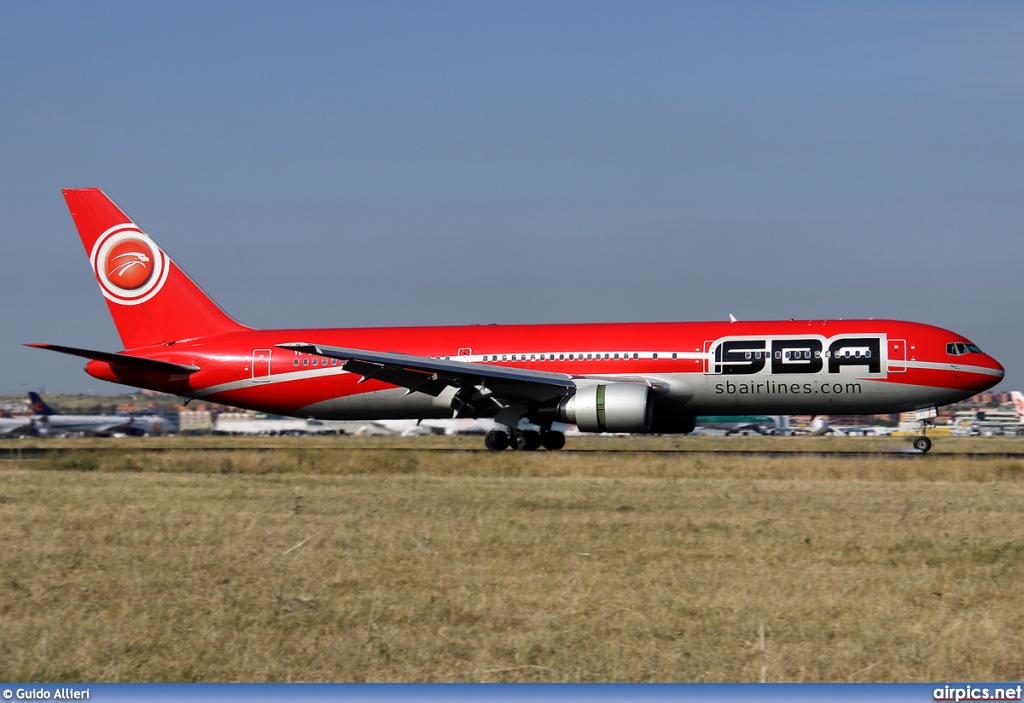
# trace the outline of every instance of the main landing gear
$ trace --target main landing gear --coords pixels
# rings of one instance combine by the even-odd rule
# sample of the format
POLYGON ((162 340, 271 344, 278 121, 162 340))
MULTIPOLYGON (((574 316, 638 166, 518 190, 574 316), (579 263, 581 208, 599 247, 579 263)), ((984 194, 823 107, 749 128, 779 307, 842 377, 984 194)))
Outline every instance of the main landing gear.
POLYGON ((517 429, 510 432, 495 430, 488 432, 485 438, 485 446, 492 451, 500 451, 510 448, 514 450, 534 451, 542 447, 548 450, 558 450, 563 448, 565 444, 565 437, 563 433, 549 430, 542 432, 531 430, 522 431, 517 429))

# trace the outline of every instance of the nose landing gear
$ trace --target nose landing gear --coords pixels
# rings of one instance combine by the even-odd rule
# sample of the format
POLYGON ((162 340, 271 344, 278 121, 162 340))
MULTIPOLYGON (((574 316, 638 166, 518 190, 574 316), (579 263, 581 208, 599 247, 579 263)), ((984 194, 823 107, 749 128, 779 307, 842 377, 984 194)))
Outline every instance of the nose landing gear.
POLYGON ((925 418, 920 421, 920 435, 913 440, 913 448, 923 453, 927 453, 930 449, 932 445, 931 439, 926 436, 927 427, 929 423, 925 418))

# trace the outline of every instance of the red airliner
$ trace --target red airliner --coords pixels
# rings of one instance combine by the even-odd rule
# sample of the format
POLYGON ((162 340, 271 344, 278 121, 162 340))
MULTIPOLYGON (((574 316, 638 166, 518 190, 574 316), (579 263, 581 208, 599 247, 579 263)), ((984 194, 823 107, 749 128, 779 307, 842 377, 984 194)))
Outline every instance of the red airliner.
MULTIPOLYGON (((940 405, 956 402, 993 386, 1005 375, 1001 365, 961 335, 926 324, 884 320, 640 323, 337 329, 254 330, 227 316, 170 258, 99 189, 68 189, 63 192, 126 351, 113 353, 45 344, 30 345, 90 359, 85 370, 95 378, 275 414, 331 420, 419 419, 487 416, 509 429, 487 434, 488 449, 560 449, 565 435, 551 429, 553 423, 574 423, 584 432, 683 433, 693 430, 696 415, 918 413, 924 419, 940 405)), ((924 420, 915 448, 929 450, 924 420)))

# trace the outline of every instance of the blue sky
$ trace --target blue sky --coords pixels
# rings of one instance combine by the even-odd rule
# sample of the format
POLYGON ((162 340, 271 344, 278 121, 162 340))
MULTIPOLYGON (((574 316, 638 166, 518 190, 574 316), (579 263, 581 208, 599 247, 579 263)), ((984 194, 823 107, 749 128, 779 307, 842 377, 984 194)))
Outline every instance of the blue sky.
POLYGON ((20 347, 26 341, 117 350, 118 339, 59 192, 61 187, 100 186, 231 314, 250 326, 273 327, 664 320, 890 317, 932 323, 965 334, 1005 363, 1008 388, 1023 388, 1024 344, 1019 298, 1024 244, 1024 4, 1013 2, 464 2, 147 3, 103 2, 4 3, 0 8, 0 202, 3 219, 0 393, 120 391, 85 375, 78 360, 20 347))

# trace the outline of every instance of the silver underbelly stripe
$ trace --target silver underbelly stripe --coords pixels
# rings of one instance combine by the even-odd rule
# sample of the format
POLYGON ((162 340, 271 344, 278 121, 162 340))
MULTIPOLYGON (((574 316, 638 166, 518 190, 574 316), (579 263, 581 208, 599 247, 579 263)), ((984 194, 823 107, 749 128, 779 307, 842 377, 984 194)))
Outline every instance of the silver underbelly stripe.
POLYGON ((258 382, 251 378, 241 380, 198 389, 189 394, 190 397, 202 397, 228 391, 257 386, 264 386, 293 381, 321 377, 327 377, 350 373, 339 367, 334 368, 330 367, 313 370, 307 370, 278 374, 274 374, 269 377, 261 377, 258 382))

